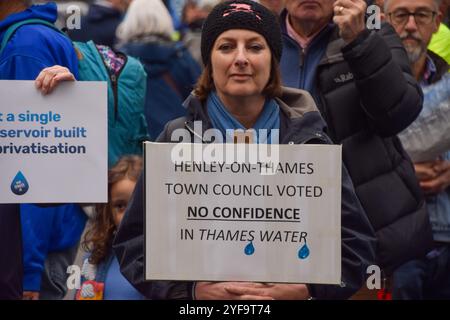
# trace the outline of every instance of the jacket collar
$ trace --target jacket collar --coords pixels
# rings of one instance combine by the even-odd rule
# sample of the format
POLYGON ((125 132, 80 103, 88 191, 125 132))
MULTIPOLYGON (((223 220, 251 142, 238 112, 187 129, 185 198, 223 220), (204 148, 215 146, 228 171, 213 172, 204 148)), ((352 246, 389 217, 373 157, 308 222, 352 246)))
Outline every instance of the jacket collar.
MULTIPOLYGON (((280 98, 275 98, 279 105, 283 117, 287 119, 287 126, 285 134, 281 133, 280 140, 282 143, 305 141, 311 138, 324 139, 319 134, 325 130, 325 123, 315 105, 313 98, 303 90, 296 89, 292 88, 282 87, 282 94, 280 98)), ((206 108, 192 93, 185 101, 182 105, 189 111, 185 123, 185 127, 195 136, 200 139, 204 143, 208 142, 203 140, 205 131, 212 127, 206 108), (195 126, 194 121, 201 121, 203 126, 195 126)))
POLYGON ((450 69, 449 68, 449 64, 442 58, 440 56, 429 50, 428 50, 427 54, 430 59, 435 67, 435 71, 431 77, 429 78, 431 84, 434 83, 438 82, 450 69))
MULTIPOLYGON (((335 33, 335 29, 337 29, 335 24, 331 22, 329 22, 327 26, 322 29, 312 40, 309 44, 308 48, 312 47, 313 46, 317 43, 321 41, 324 37, 327 37, 330 33, 331 32, 335 33)), ((288 39, 293 43, 299 47, 300 47, 294 39, 293 39, 288 35, 286 23, 286 18, 288 14, 287 9, 283 9, 283 10, 280 15, 280 25, 282 34, 285 39, 288 39)), ((337 34, 338 36, 338 31, 337 34)))
POLYGON ((330 27, 331 36, 324 55, 320 61, 319 65, 331 64, 345 60, 344 59, 342 49, 346 44, 344 40, 339 37, 339 31, 335 24, 330 27))

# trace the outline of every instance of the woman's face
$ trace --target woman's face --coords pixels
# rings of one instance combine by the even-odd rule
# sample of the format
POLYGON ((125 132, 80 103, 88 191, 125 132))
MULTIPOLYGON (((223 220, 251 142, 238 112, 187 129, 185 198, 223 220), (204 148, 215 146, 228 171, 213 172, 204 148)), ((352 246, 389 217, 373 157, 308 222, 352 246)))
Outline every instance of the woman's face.
POLYGON ((117 228, 119 226, 124 214, 136 184, 136 182, 125 178, 112 185, 111 190, 111 204, 114 223, 117 228))
POLYGON ((256 32, 240 29, 234 29, 223 32, 217 39, 214 44, 211 55, 212 77, 219 97, 245 97, 261 95, 269 80, 271 68, 271 51, 264 37, 256 32))

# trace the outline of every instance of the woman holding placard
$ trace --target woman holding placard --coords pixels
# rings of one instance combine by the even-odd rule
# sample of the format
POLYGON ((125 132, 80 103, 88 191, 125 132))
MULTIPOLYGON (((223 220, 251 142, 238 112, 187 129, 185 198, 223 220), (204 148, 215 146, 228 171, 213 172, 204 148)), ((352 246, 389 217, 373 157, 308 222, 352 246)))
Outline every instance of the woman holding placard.
MULTIPOLYGON (((204 130, 212 128, 221 133, 223 140, 234 142, 241 131, 252 133, 244 136, 248 143, 288 143, 331 144, 325 133, 325 124, 319 113, 311 96, 306 91, 280 87, 279 62, 282 51, 281 33, 277 19, 268 9, 253 1, 239 0, 218 4, 209 15, 203 27, 201 51, 205 68, 194 91, 184 104, 188 110, 188 115, 168 123, 159 138, 159 142, 179 142, 171 140, 172 133, 181 129, 192 137, 202 138, 204 142, 214 142, 202 137, 203 132, 196 132, 194 123, 199 123, 204 130), (259 134, 259 129, 266 130, 266 134, 259 134)), ((143 176, 139 179, 130 204, 119 229, 113 245, 122 273, 145 297, 153 299, 225 299, 234 300, 257 299, 347 299, 365 284, 367 267, 373 263, 375 238, 371 227, 357 198, 347 171, 343 167, 342 174, 341 220, 342 258, 342 282, 340 286, 333 285, 237 282, 145 281, 144 271, 144 183, 143 176)))
MULTIPOLYGON (((171 142, 171 136, 175 129, 183 129, 193 136, 201 137, 202 133, 194 130, 193 122, 201 122, 203 129, 214 128, 223 134, 223 141, 230 137, 233 142, 236 136, 229 137, 230 129, 252 130, 251 143, 277 143, 278 135, 281 143, 300 143, 327 144, 331 142, 324 132, 325 125, 311 97, 307 92, 295 89, 281 88, 278 66, 282 51, 280 28, 276 17, 268 10, 256 2, 243 0, 220 3, 212 11, 203 25, 201 51, 205 68, 193 93, 185 102, 188 109, 188 116, 169 122, 159 138, 159 142, 171 142), (267 136, 259 135, 259 129, 267 129, 267 136)), ((204 282, 144 281, 143 180, 142 176, 136 187, 134 195, 115 240, 114 248, 121 265, 121 271, 136 288, 147 297, 154 299, 343 299, 349 297, 364 284, 367 266, 374 260, 374 234, 355 194, 347 171, 343 167, 342 195, 342 286, 320 285, 226 282, 204 282)))

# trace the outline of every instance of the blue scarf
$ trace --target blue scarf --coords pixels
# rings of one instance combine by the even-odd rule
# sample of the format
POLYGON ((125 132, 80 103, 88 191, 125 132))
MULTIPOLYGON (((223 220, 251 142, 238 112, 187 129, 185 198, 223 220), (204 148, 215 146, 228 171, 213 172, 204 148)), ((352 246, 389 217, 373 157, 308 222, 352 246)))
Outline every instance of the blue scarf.
MULTIPOLYGON (((280 126, 280 108, 274 99, 266 99, 263 109, 256 122, 252 127, 253 131, 254 142, 261 143, 271 144, 273 138, 275 143, 277 143, 280 126), (258 131, 261 129, 267 129, 266 133, 258 131), (277 133, 271 131, 277 128, 277 133)), ((237 120, 228 111, 220 100, 215 91, 212 91, 209 95, 207 101, 207 110, 212 124, 214 128, 222 132, 224 139, 231 139, 228 141, 234 141, 234 134, 228 129, 239 129, 246 131, 247 129, 237 120)))

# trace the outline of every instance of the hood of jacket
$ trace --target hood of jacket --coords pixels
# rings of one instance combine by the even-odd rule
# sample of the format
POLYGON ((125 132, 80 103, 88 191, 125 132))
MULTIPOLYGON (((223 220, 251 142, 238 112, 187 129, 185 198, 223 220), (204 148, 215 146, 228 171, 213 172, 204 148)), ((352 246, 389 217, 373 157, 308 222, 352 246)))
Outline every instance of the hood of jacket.
MULTIPOLYGON (((40 24, 29 24, 21 27, 11 36, 7 44, 0 57, 0 79, 29 80, 35 79, 41 70, 52 65, 60 65, 69 68, 76 78, 78 77, 78 61, 71 42, 66 36, 47 26, 40 24)), ((13 25, 17 23, 32 19, 38 19, 53 23, 57 20, 57 8, 55 3, 48 3, 43 5, 34 5, 21 12, 15 13, 8 16, 0 22, 0 41, 2 41, 7 30, 13 25)))
POLYGON ((7 28, 16 23, 24 20, 33 19, 41 19, 53 23, 57 20, 57 6, 54 2, 42 5, 32 5, 27 9, 18 13, 10 14, 12 15, 7 16, 4 20, 0 21, 0 39, 3 38, 3 34, 4 34, 7 28))
POLYGON ((304 90, 286 87, 282 87, 282 94, 280 98, 275 98, 281 109, 291 120, 303 117, 308 112, 318 111, 315 103, 312 97, 309 93, 304 90))

